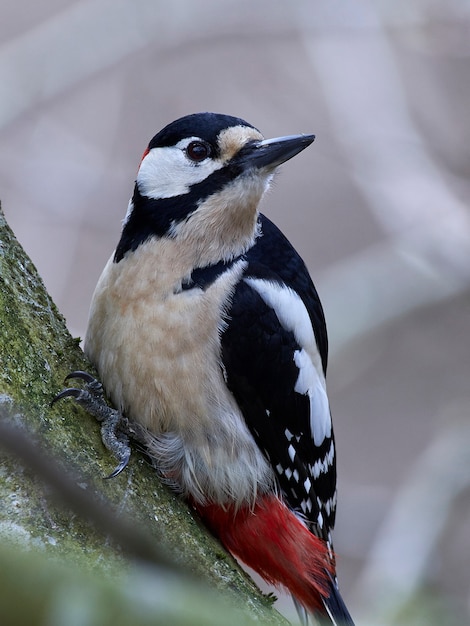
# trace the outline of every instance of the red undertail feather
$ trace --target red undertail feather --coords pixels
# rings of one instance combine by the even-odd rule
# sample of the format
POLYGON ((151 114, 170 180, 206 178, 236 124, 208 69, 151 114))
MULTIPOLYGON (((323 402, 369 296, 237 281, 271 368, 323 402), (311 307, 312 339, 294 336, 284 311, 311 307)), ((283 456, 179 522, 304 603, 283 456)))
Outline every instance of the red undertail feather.
POLYGON ((206 524, 230 552, 258 573, 270 584, 285 586, 308 611, 324 613, 325 609, 321 597, 328 597, 331 578, 334 573, 326 543, 312 534, 284 504, 279 498, 273 495, 258 497, 254 507, 236 507, 231 505, 224 508, 215 504, 202 505, 196 504, 196 508, 206 524))

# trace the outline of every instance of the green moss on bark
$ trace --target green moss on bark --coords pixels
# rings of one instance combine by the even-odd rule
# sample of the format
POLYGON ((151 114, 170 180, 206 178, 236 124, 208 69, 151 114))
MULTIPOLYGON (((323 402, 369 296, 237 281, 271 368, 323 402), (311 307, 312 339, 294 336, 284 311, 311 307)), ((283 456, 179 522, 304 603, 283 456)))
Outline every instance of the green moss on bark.
MULTIPOLYGON (((76 368, 92 371, 75 339, 67 331, 65 321, 50 298, 34 266, 14 237, 0 209, 0 404, 8 409, 8 419, 28 430, 47 454, 58 458, 85 491, 111 504, 116 516, 129 515, 148 530, 185 568, 244 606, 252 617, 274 624, 287 623, 271 606, 271 600, 262 595, 235 562, 195 519, 185 503, 161 485, 153 469, 139 453, 134 453, 129 466, 119 477, 109 481, 101 479, 114 468, 114 461, 101 443, 99 425, 69 399, 50 407, 51 398, 62 388, 65 375, 76 368)), ((120 575, 129 565, 121 550, 96 531, 87 521, 54 502, 44 484, 16 459, 2 454, 0 458, 0 535, 9 542, 36 549, 59 560, 76 560, 89 569, 120 575)))

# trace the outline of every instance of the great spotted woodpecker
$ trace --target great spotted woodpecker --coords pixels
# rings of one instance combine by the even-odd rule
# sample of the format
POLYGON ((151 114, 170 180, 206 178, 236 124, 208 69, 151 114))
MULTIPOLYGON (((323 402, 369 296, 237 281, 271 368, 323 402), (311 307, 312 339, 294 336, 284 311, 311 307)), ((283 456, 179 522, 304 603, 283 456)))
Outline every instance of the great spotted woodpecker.
MULTIPOLYGON (((227 549, 272 584, 288 587, 306 624, 307 612, 336 624, 353 624, 338 589, 331 536, 336 510, 336 475, 334 437, 325 382, 327 362, 327 336, 322 306, 305 264, 278 228, 257 209, 277 167, 310 145, 314 135, 296 135, 265 140, 258 130, 240 118, 203 112, 183 117, 165 127, 153 138, 143 156, 117 248, 102 273, 93 296, 84 350, 96 367, 106 392, 120 413, 105 417, 105 442, 120 458, 119 472, 128 461, 129 449, 124 438, 112 428, 122 415, 140 425, 143 440, 163 480, 184 495, 227 549)), ((87 390, 67 389, 58 396, 73 395, 101 419, 106 409, 96 409, 97 385, 86 373, 72 373, 89 381, 87 390)))

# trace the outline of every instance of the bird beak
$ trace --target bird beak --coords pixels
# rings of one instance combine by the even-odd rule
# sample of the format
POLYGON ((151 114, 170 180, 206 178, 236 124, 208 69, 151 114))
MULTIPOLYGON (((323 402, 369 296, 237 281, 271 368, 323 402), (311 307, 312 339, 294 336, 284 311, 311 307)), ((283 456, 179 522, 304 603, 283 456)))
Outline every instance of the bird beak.
POLYGON ((255 168, 272 170, 293 157, 310 145, 315 140, 315 135, 311 134, 307 135, 302 134, 300 135, 293 135, 258 141, 251 142, 244 146, 238 155, 240 164, 246 169, 255 168))

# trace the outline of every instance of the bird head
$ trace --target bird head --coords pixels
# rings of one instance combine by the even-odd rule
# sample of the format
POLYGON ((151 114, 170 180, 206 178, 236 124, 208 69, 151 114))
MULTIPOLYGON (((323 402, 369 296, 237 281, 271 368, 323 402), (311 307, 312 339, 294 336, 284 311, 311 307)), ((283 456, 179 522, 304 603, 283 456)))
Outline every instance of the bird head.
POLYGON ((153 137, 143 155, 137 175, 134 192, 124 221, 123 234, 114 259, 119 261, 128 251, 132 251, 152 237, 176 239, 193 248, 197 257, 204 257, 204 263, 230 259, 243 253, 252 244, 255 237, 259 203, 271 180, 276 168, 308 146, 314 139, 314 135, 295 135, 266 140, 256 128, 240 118, 214 113, 198 113, 183 117, 169 124, 153 137))

